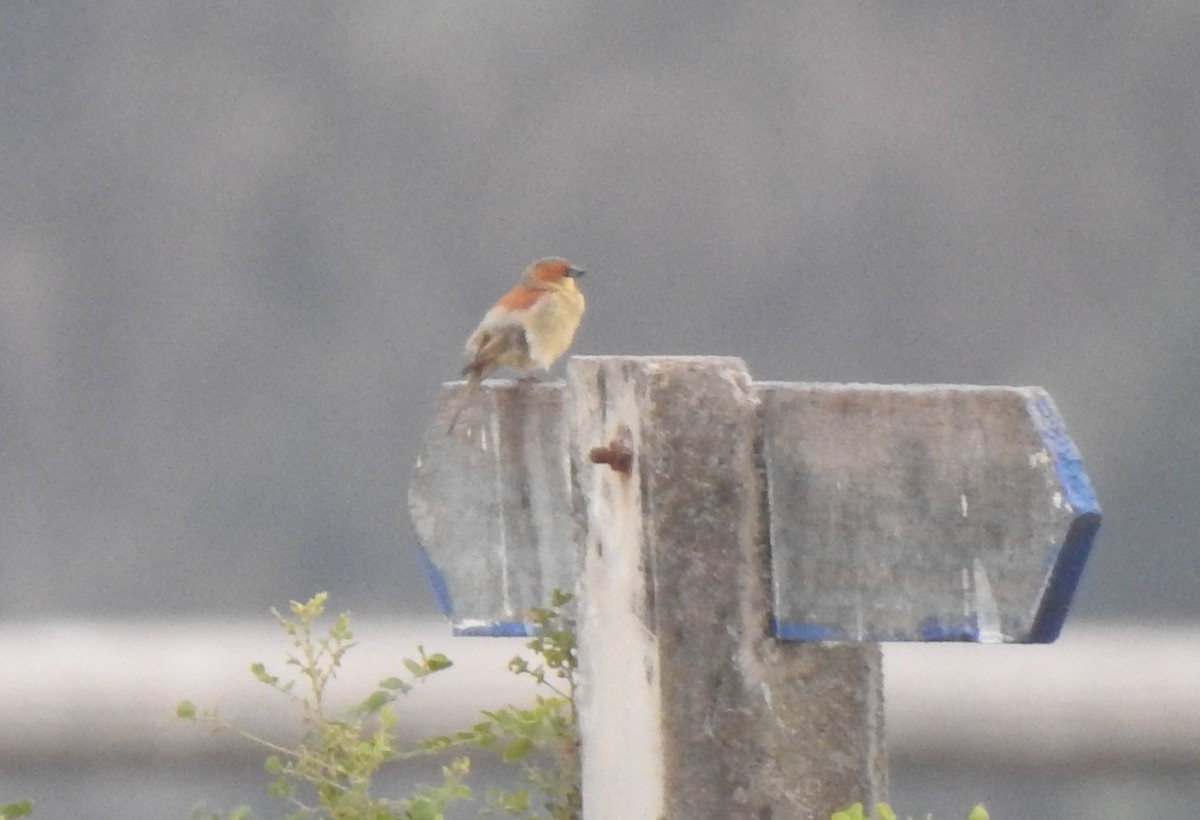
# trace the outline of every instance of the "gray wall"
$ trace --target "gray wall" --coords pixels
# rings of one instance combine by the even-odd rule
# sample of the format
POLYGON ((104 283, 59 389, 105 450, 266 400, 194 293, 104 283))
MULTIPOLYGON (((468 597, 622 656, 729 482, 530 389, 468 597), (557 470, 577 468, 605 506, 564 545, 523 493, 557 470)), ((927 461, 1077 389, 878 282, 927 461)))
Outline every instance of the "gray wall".
POLYGON ((439 382, 458 373, 462 341, 486 307, 533 258, 555 252, 586 266, 589 313, 574 350, 583 353, 706 353, 742 355, 758 379, 1041 383, 1056 397, 1099 491, 1107 519, 1077 602, 1081 617, 1200 617, 1197 393, 1200 370, 1200 11, 1193 2, 764 6, 561 3, 129 2, 2 3, 0 11, 0 617, 244 614, 328 588, 336 608, 405 614, 434 608, 411 553, 404 487, 439 382))

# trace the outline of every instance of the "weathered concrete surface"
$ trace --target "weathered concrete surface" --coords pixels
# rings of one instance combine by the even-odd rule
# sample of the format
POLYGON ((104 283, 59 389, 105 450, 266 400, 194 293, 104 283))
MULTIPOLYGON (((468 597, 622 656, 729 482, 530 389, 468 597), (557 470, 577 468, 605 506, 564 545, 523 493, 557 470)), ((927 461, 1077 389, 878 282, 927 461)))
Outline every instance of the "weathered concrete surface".
POLYGON ((1036 642, 1051 640, 1058 634, 1099 520, 1099 508, 1075 451, 1048 396, 1038 388, 759 383, 772 555, 775 630, 781 637, 802 640, 1036 642))
MULTIPOLYGON (((1039 388, 809 384, 766 382, 749 386, 760 408, 745 432, 759 437, 757 452, 772 562, 772 629, 785 640, 1048 642, 1060 632, 1099 523, 1099 508, 1077 452, 1050 398, 1039 388)), ((563 385, 487 382, 467 409, 453 437, 445 434, 445 422, 463 383, 445 390, 411 483, 410 504, 430 579, 458 634, 522 635, 524 610, 545 603, 552 588, 572 589, 578 577, 583 538, 582 511, 590 469, 576 474, 570 459, 612 439, 572 441, 563 418, 563 385)), ((705 422, 729 434, 744 418, 718 420, 710 414, 705 422)))
POLYGON ((585 813, 590 818, 820 818, 851 801, 878 801, 886 795, 879 640, 1048 641, 1061 627, 1100 519, 1095 496, 1050 398, 1038 388, 927 387, 753 383, 737 359, 692 357, 587 357, 570 360, 566 385, 487 383, 451 437, 444 430, 460 386, 446 391, 414 476, 410 502, 432 581, 459 634, 524 634, 523 611, 582 578, 580 649, 585 813))
POLYGON ((450 618, 456 635, 526 635, 525 613, 533 606, 546 606, 552 589, 575 590, 583 535, 576 514, 577 501, 562 409, 563 383, 496 381, 484 382, 462 414, 453 434, 445 432, 464 385, 461 381, 441 394, 435 419, 427 431, 410 485, 409 505, 424 564, 444 613, 450 618))
POLYGON ((875 645, 783 645, 770 637, 769 564, 756 427, 758 401, 740 360, 691 357, 572 358, 568 370, 575 466, 588 505, 581 608, 580 645, 585 817, 656 818, 818 818, 854 800, 875 801, 886 796, 880 657, 875 645), (587 450, 615 439, 628 441, 635 457, 629 476, 587 461, 587 450))

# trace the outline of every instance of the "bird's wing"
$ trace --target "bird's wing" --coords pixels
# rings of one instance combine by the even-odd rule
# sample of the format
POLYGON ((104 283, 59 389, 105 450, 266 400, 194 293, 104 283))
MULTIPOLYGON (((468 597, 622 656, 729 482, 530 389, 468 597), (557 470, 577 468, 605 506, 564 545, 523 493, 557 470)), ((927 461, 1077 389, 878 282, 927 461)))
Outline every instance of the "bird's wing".
MULTIPOLYGON (((523 361, 528 358, 529 352, 528 342, 524 326, 514 319, 494 323, 488 327, 482 326, 473 333, 467 344, 467 352, 473 360, 464 367, 463 376, 473 371, 483 376, 503 360, 523 361)), ((510 365, 512 361, 503 361, 510 365)))
POLYGON ((533 287, 522 284, 515 287, 501 297, 496 303, 493 309, 502 308, 511 311, 522 311, 531 309, 541 300, 552 292, 552 288, 544 287, 533 287))
MULTIPOLYGON (((524 322, 531 313, 536 313, 545 305, 548 292, 541 289, 518 285, 502 296, 484 316, 475 330, 466 342, 466 354, 477 359, 484 355, 483 350, 490 343, 495 344, 498 333, 502 341, 511 328, 520 332, 522 338, 514 341, 527 351, 528 346, 524 337, 524 322)), ((489 353, 495 354, 497 348, 490 348, 489 353)))

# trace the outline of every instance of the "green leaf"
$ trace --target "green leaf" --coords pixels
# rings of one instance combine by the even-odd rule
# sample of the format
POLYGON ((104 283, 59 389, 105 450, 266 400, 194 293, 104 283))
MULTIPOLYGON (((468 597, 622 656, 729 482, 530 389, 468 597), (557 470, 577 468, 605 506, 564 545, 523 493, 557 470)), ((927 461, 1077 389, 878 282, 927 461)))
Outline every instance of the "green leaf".
POLYGON ((358 704, 350 708, 352 712, 361 713, 372 713, 377 711, 383 706, 390 702, 392 696, 387 690, 377 690, 370 695, 358 704))
POLYGON ((432 673, 452 667, 453 663, 447 656, 441 653, 436 653, 426 658, 426 665, 432 673))
POLYGON ((881 803, 876 806, 876 813, 880 820, 897 820, 897 816, 888 803, 881 803))
POLYGON ((300 610, 297 614, 304 613, 312 613, 308 616, 310 620, 318 616, 323 613, 328 596, 328 592, 323 591, 315 594, 310 600, 303 604, 291 603, 293 611, 300 610))
POLYGON ((410 691, 412 687, 405 681, 397 677, 393 676, 380 681, 378 685, 383 689, 392 690, 397 690, 402 692, 406 692, 410 691))
POLYGON ((438 751, 452 745, 456 741, 451 736, 434 736, 420 741, 419 746, 422 750, 434 751, 438 751))
POLYGON ((434 802, 422 798, 418 798, 412 802, 406 810, 404 816, 406 820, 443 820, 443 815, 439 808, 434 802))
POLYGON ((28 800, 6 804, 0 807, 0 818, 6 819, 24 817, 31 815, 33 810, 33 803, 28 800))
POLYGON ((518 791, 506 794, 501 797, 501 805, 508 811, 514 813, 527 811, 530 803, 530 793, 526 790, 518 790, 518 791))
POLYGON ((522 737, 513 741, 504 747, 501 753, 502 760, 506 763, 515 763, 525 758, 532 750, 534 746, 533 740, 528 737, 522 737))
POLYGON ((251 673, 260 681, 269 685, 275 685, 278 681, 278 677, 271 675, 267 672, 264 664, 260 662, 251 663, 250 669, 251 673))
POLYGON ((341 613, 330 628, 329 632, 331 637, 338 641, 344 642, 349 641, 354 637, 350 626, 349 613, 341 613))
POLYGON ((196 708, 193 702, 189 700, 183 700, 178 703, 176 709, 176 717, 184 719, 194 719, 196 716, 196 708))
POLYGON ((836 812, 831 816, 831 820, 869 820, 864 815, 863 803, 856 803, 851 805, 844 810, 836 812))
POLYGON ((988 812, 982 803, 976 805, 969 814, 967 820, 990 820, 988 812))

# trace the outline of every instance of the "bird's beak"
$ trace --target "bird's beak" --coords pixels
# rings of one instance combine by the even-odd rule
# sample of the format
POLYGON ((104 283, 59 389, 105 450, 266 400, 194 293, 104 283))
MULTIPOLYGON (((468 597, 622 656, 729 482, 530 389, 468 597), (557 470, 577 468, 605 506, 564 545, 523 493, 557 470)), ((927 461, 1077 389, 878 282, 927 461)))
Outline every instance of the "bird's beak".
POLYGON ((566 273, 566 277, 577 278, 585 274, 587 272, 582 269, 572 267, 568 267, 566 273))

